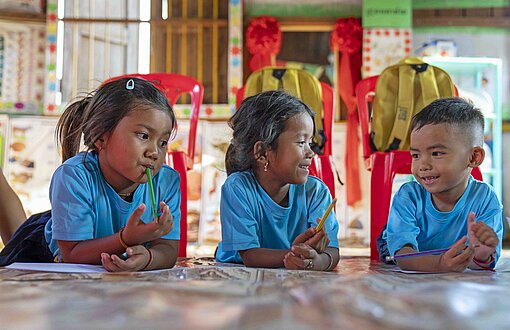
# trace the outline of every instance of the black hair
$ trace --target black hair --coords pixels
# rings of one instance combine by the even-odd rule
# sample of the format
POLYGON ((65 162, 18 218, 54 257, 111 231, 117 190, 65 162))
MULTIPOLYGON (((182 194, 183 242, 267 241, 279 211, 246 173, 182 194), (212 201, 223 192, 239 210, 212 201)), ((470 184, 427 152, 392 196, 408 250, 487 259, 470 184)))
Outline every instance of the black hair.
POLYGON ((411 122, 411 132, 420 129, 425 126, 445 123, 456 127, 469 137, 469 142, 477 146, 483 146, 484 124, 484 116, 481 110, 474 105, 471 101, 458 97, 450 97, 435 100, 414 116, 411 122))
POLYGON ((96 143, 106 132, 112 132, 121 120, 135 110, 144 107, 158 109, 168 113, 172 122, 172 132, 175 132, 176 126, 175 116, 167 98, 152 82, 143 79, 126 77, 110 81, 100 86, 96 91, 91 93, 82 99, 71 104, 65 109, 57 124, 56 133, 57 142, 61 148, 62 162, 76 155, 79 151, 82 134, 86 151, 97 151, 96 143), (127 83, 131 78, 134 82, 133 87, 128 89, 127 83))
POLYGON ((258 141, 262 141, 262 145, 259 151, 259 156, 263 155, 267 149, 276 149, 277 145, 277 139, 284 130, 287 120, 301 114, 308 114, 313 120, 314 116, 314 112, 304 103, 295 97, 283 91, 266 91, 250 97, 246 98, 235 113, 228 122, 229 127, 233 128, 233 137, 226 153, 225 162, 227 175, 252 168, 254 163, 257 158, 254 154, 254 146, 258 141))

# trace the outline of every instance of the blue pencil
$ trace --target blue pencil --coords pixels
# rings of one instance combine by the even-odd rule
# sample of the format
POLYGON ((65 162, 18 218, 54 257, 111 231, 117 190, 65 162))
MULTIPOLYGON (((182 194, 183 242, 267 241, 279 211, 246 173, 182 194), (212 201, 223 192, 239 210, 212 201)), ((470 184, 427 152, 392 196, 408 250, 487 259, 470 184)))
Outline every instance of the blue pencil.
POLYGON ((420 256, 438 254, 443 253, 449 250, 451 248, 443 248, 445 249, 440 249, 425 251, 403 254, 392 256, 388 256, 386 257, 386 261, 392 261, 396 259, 406 258, 420 256))

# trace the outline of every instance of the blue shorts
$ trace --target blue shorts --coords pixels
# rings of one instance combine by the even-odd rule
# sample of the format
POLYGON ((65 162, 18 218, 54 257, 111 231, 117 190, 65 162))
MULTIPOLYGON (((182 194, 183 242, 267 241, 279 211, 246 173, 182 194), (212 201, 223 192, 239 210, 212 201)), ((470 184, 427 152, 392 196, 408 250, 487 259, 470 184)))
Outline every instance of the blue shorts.
POLYGON ((26 220, 16 231, 11 239, 0 253, 0 266, 5 266, 15 262, 53 262, 54 258, 45 239, 45 225, 51 217, 51 211, 46 211, 41 213, 35 214, 26 220))
POLYGON ((389 264, 393 264, 396 262, 392 261, 386 261, 386 257, 390 255, 386 239, 382 236, 387 227, 387 225, 385 225, 376 241, 376 243, 379 255, 379 260, 385 263, 389 264))

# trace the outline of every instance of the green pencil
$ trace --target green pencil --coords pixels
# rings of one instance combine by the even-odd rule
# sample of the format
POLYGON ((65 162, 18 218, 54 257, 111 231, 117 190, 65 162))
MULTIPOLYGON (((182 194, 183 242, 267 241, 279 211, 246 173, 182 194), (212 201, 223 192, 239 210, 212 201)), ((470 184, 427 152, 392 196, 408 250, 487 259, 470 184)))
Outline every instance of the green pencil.
POLYGON ((156 220, 156 224, 158 221, 157 207, 156 203, 155 194, 152 180, 152 176, 151 171, 149 167, 147 167, 146 170, 150 192, 152 205, 153 208, 154 218, 156 220))

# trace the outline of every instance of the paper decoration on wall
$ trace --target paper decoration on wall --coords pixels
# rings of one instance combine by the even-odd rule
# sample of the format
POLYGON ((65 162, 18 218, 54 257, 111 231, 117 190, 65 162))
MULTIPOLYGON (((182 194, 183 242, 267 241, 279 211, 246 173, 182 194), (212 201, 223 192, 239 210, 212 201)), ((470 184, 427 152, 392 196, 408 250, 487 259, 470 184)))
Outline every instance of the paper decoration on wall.
POLYGON ((202 159, 202 190, 201 188, 202 203, 200 219, 199 240, 200 244, 211 244, 216 245, 219 241, 221 237, 221 228, 219 211, 221 192, 221 187, 227 177, 224 164, 225 155, 231 136, 231 131, 226 122, 204 122, 204 140, 204 145, 202 159))
MULTIPOLYGON (((188 228, 187 234, 188 244, 195 244, 198 240, 198 230, 201 213, 201 198, 200 194, 201 186, 201 176, 202 176, 200 164, 202 161, 202 125, 199 121, 197 129, 194 163, 194 167, 187 172, 187 185, 188 197, 187 206, 188 215, 186 220, 188 228)), ((168 143, 168 151, 176 150, 185 151, 187 147, 190 126, 188 120, 178 120, 178 129, 175 138, 168 143)))
POLYGON ((0 0, 0 10, 3 11, 17 12, 22 13, 26 13, 39 14, 44 12, 43 8, 44 6, 44 1, 40 0, 0 0))
POLYGON ((3 168, 3 163, 5 148, 5 143, 7 131, 8 122, 9 118, 8 115, 6 115, 0 114, 0 168, 3 168))
MULTIPOLYGON (((229 118, 232 114, 232 109, 230 105, 222 104, 210 104, 206 105, 201 105, 199 117, 201 118, 216 119, 221 119, 225 120, 229 118)), ((176 104, 173 108, 176 118, 181 119, 189 119, 191 111, 190 105, 184 104, 176 104)))
POLYGON ((44 85, 44 68, 45 56, 44 52, 45 42, 45 26, 17 24, 0 24, 0 111, 12 113, 40 113, 42 108, 44 85))
POLYGON ((56 53, 57 43, 58 18, 57 11, 58 9, 57 0, 47 0, 47 7, 46 9, 47 13, 46 38, 47 42, 45 46, 46 52, 45 92, 44 113, 47 114, 56 114, 59 109, 57 109, 56 101, 57 85, 56 65, 57 59, 57 51, 56 53))
POLYGON ((49 184, 54 171, 60 164, 60 158, 55 143, 54 136, 57 118, 48 118, 32 116, 25 116, 21 117, 10 117, 7 138, 5 145, 5 154, 4 172, 8 180, 20 198, 25 208, 27 215, 48 210, 51 206, 48 198, 49 184))
MULTIPOLYGON (((369 239, 370 216, 369 209, 369 177, 366 171, 362 171, 360 178, 360 186, 362 190, 362 200, 351 206, 347 205, 347 186, 338 184, 335 185, 335 193, 338 199, 335 211, 336 216, 339 223, 339 229, 338 238, 341 240, 340 245, 343 247, 358 247, 361 245, 367 248, 369 239), (353 225, 353 219, 357 225, 353 225)), ((345 163, 347 146, 345 142, 345 138, 347 130, 347 124, 337 122, 333 124, 333 132, 332 137, 333 147, 333 161, 337 166, 338 174, 342 180, 345 180, 347 173, 345 163)), ((363 166, 362 161, 360 156, 359 167, 363 166)))
POLYGON ((2 96, 3 74, 4 62, 4 55, 5 57, 4 50, 4 39, 5 39, 3 35, 0 35, 0 100, 2 96))
POLYGON ((457 56, 457 46, 455 40, 450 40, 436 39, 422 44, 422 46, 415 51, 415 54, 421 57, 429 56, 452 57, 457 56))
POLYGON ((403 58, 410 56, 412 45, 412 36, 411 29, 403 28, 365 28, 363 31, 363 63, 362 72, 363 78, 380 74, 384 68, 397 62, 403 58))
MULTIPOLYGON (((228 68, 228 101, 231 112, 235 111, 235 102, 238 89, 242 84, 242 79, 243 75, 242 68, 243 40, 243 7, 242 9, 243 2, 240 0, 229 0, 229 44, 228 61, 229 65, 228 68)), ((216 111, 216 107, 214 106, 206 108, 206 114, 208 113, 212 114, 216 111)))

